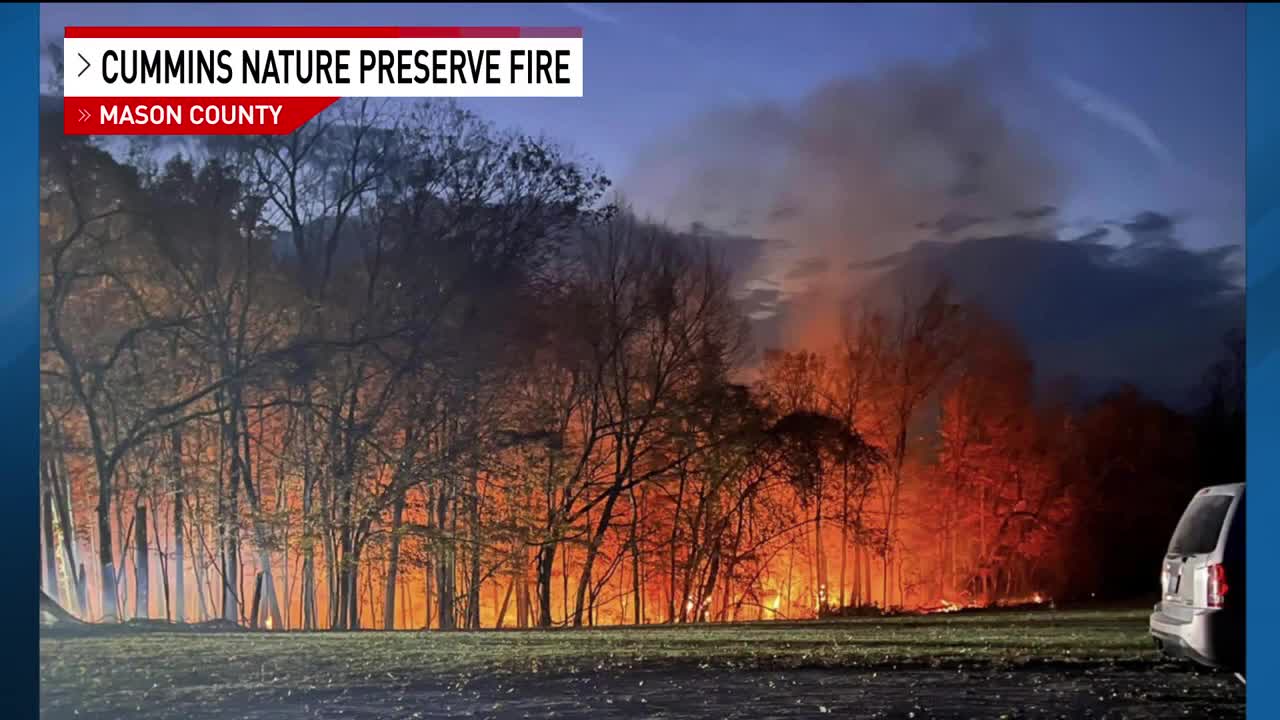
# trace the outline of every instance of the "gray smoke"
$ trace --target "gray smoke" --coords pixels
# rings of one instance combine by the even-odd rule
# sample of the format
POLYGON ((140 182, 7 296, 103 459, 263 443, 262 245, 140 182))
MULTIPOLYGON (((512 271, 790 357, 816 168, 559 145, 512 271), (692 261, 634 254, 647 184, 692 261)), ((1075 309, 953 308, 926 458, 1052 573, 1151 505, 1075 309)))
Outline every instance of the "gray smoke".
POLYGON ((1000 42, 944 65, 902 65, 876 75, 839 79, 820 87, 794 107, 770 103, 711 111, 646 153, 623 184, 630 196, 657 218, 679 226, 696 222, 737 233, 783 241, 765 246, 744 281, 767 281, 786 297, 807 306, 782 324, 784 342, 802 342, 834 334, 841 303, 865 279, 849 266, 902 251, 921 239, 977 230, 1010 232, 1051 222, 1062 191, 1062 178, 1032 133, 1014 127, 999 107, 1001 94, 1028 87, 1025 56, 1015 42, 1000 42))
POLYGON ((1016 124, 1003 108, 1078 111, 1043 82, 1009 28, 997 28, 985 48, 943 65, 902 65, 874 75, 844 78, 823 85, 794 106, 770 103, 712 110, 647 150, 622 185, 640 209, 667 223, 720 229, 743 289, 740 300, 752 323, 757 349, 777 345, 820 347, 836 339, 843 311, 857 294, 867 299, 946 278, 965 300, 981 303, 1025 338, 1043 380, 1071 375, 1096 392, 1127 381, 1177 403, 1220 349, 1224 332, 1244 325, 1239 246, 1193 252, 1179 240, 1182 219, 1156 210, 1084 225, 1060 216, 1067 190, 1065 176, 1045 151, 1052 141, 1016 124))

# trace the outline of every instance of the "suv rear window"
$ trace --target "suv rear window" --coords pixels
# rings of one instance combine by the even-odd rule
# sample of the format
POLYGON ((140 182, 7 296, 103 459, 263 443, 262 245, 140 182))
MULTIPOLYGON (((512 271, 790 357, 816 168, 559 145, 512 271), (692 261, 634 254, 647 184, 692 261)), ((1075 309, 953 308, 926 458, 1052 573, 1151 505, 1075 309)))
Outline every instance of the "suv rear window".
POLYGON ((1217 546, 1226 514, 1234 498, 1232 495, 1205 495, 1194 499, 1184 513, 1175 530, 1169 548, 1169 553, 1177 555, 1195 555, 1213 552, 1217 546))

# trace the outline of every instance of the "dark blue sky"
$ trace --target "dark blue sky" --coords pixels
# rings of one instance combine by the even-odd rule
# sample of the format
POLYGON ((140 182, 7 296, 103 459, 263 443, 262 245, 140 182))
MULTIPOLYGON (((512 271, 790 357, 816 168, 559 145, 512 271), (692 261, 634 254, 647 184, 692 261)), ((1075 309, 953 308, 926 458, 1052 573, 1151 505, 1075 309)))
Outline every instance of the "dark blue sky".
POLYGON ((567 4, 535 5, 276 4, 198 5, 43 5, 43 34, 56 41, 65 25, 578 25, 584 28, 585 97, 568 99, 486 99, 463 102, 500 126, 548 136, 601 166, 637 210, 677 225, 699 220, 734 233, 727 246, 761 344, 827 336, 847 292, 862 286, 858 266, 888 255, 968 268, 962 283, 1043 348, 1036 361, 1058 373, 1063 361, 1101 385, 1115 378, 1146 379, 1153 389, 1174 394, 1214 358, 1223 331, 1243 321, 1240 298, 1222 299, 1221 286, 1240 273, 1206 248, 1244 244, 1245 100, 1244 5, 1066 5, 1043 6, 567 4), (1124 248, 1067 276, 1057 259, 1062 251, 1100 258, 1088 249, 1056 247, 1054 240, 1083 236, 1124 248), (1159 378, 1151 378, 1152 358, 1183 360, 1159 378), (1114 290, 1090 313, 1080 303, 1105 285, 1114 290), (944 241, 942 254, 909 252, 920 240, 944 241), (1036 242, 984 242, 982 238, 1011 233, 1036 242), (1025 260, 1011 265, 1002 254, 1012 246, 1025 260), (1076 357, 1071 349, 1091 349, 1097 357, 1076 357))
POLYGON ((793 102, 835 78, 873 75, 901 62, 944 63, 1002 34, 1021 44, 1022 60, 1043 92, 1024 92, 1007 100, 1008 119, 1029 129, 1062 166, 1070 183, 1063 210, 1080 217, 1112 218, 1149 208, 1186 215, 1185 234, 1195 245, 1242 241, 1244 150, 1244 6, 1097 5, 985 8, 961 6, 716 5, 694 6, 654 4, 436 5, 325 4, 147 5, 43 5, 43 33, 56 38, 65 24, 199 24, 582 25, 585 37, 585 97, 581 99, 494 99, 469 102, 499 124, 549 134, 599 162, 624 188, 638 154, 707 109, 769 101, 793 102))

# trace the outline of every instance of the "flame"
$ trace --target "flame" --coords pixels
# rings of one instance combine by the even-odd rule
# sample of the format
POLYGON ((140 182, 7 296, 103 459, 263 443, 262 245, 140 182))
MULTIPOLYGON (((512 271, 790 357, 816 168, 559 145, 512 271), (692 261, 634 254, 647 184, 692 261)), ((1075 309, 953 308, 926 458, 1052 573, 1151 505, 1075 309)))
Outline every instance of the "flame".
POLYGON ((952 613, 967 609, 981 609, 985 607, 1015 607, 1030 604, 1041 605, 1052 604, 1052 599, 1040 593, 1018 598, 1007 598, 998 600, 987 605, 977 602, 966 602, 958 604, 945 599, 938 600, 936 605, 922 607, 919 611, 927 614, 946 613, 952 613))
POLYGON ((266 630, 271 630, 273 626, 272 619, 269 615, 265 620, 264 626, 266 630))

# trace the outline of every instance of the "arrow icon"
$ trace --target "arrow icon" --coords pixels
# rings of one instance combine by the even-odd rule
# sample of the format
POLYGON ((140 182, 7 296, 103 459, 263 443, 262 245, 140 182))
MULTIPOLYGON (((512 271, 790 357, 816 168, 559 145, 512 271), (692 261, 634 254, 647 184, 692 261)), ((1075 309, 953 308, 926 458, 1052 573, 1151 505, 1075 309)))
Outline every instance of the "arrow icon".
POLYGON ((89 61, 80 53, 76 53, 85 64, 83 69, 78 73, 77 77, 83 76, 84 73, 89 69, 90 65, 89 61))
POLYGON ((87 111, 83 108, 79 108, 79 121, 83 123, 91 119, 92 115, 87 111))

